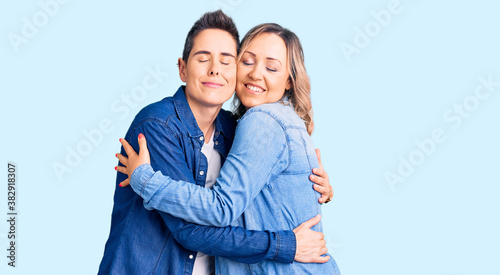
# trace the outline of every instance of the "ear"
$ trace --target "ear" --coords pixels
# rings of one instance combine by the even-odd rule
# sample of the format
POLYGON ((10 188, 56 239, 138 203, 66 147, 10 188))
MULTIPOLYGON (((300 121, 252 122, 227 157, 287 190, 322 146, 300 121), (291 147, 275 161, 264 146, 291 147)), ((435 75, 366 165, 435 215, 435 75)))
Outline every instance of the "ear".
POLYGON ((286 90, 288 90, 292 88, 292 85, 291 78, 288 78, 287 83, 285 87, 286 90))
POLYGON ((182 82, 187 82, 186 64, 186 62, 181 58, 179 58, 178 61, 179 76, 182 82))

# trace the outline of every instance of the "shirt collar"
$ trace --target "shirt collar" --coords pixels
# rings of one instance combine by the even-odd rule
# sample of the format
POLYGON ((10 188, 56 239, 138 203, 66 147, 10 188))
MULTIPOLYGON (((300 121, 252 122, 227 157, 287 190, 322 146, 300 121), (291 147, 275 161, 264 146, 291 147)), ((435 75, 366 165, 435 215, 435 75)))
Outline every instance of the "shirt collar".
MULTIPOLYGON (((185 93, 185 85, 179 87, 179 88, 174 95, 173 98, 174 105, 178 116, 182 123, 186 126, 188 133, 191 138, 198 138, 204 134, 199 127, 187 101, 185 93)), ((232 130, 228 121, 231 119, 228 114, 221 109, 215 120, 215 133, 220 132, 222 133, 225 139, 230 139, 234 134, 232 130)))
POLYGON ((235 127, 234 126, 235 120, 232 116, 232 114, 221 109, 221 110, 217 116, 215 122, 215 129, 216 133, 220 132, 226 140, 232 140, 234 136, 235 127))
POLYGON ((197 123, 195 118, 190 108, 186 98, 184 90, 185 86, 180 86, 176 93, 174 94, 173 99, 175 109, 179 118, 186 128, 190 137, 199 137, 203 135, 203 134, 197 123))
POLYGON ((280 100, 279 102, 286 106, 290 106, 293 110, 294 108, 294 107, 292 103, 288 97, 287 95, 284 95, 280 100))

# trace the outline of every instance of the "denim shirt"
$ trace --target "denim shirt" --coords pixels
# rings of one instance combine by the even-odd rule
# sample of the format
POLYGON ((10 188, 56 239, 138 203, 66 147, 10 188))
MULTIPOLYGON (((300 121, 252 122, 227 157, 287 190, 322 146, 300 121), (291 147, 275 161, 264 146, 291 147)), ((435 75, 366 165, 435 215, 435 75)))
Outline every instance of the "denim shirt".
MULTIPOLYGON (((284 103, 265 104, 254 107, 247 111, 238 124, 233 145, 213 189, 207 189, 180 181, 175 181, 159 172, 154 173, 154 168, 147 164, 139 166, 131 176, 131 187, 144 198, 144 206, 149 209, 158 209, 191 222, 206 225, 225 226, 229 225, 240 226, 253 230, 291 230, 320 213, 321 209, 318 201, 320 194, 315 191, 309 177, 312 169, 319 166, 311 138, 307 131, 304 124, 285 98, 284 103)), ((215 258, 219 264, 216 268, 216 274, 340 274, 336 264, 332 257, 326 264, 303 263, 295 262, 291 264, 274 262, 268 260, 252 264, 235 262, 229 259, 215 258)), ((322 224, 320 222, 311 229, 322 232, 322 224)))
MULTIPOLYGON (((275 231, 248 230, 238 226, 217 227, 197 225, 158 211, 149 211, 144 208, 142 199, 129 187, 122 188, 117 185, 126 179, 126 175, 118 173, 116 183, 110 233, 99 269, 99 274, 192 274, 197 250, 209 255, 214 255, 245 263, 254 263, 268 259, 288 263, 292 262, 295 256, 295 235, 291 230, 275 231)), ((203 133, 199 128, 187 102, 183 88, 181 86, 173 97, 168 97, 141 110, 132 123, 125 137, 135 150, 139 150, 137 138, 140 133, 146 135, 151 156, 151 167, 178 180, 184 180, 186 184, 203 188, 206 176, 207 160, 201 152, 203 141, 203 133)), ((221 110, 215 121, 214 147, 225 160, 234 138, 235 121, 228 111, 221 110)), ((126 155, 122 147, 121 153, 126 155)))

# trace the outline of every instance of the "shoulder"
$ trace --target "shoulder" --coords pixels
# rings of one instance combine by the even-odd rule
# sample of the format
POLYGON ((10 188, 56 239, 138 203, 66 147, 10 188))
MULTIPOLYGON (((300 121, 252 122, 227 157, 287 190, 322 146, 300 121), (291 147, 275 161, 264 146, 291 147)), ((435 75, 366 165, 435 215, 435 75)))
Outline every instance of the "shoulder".
POLYGON ((170 116, 175 115, 175 108, 172 97, 166 97, 166 98, 148 105, 139 111, 134 120, 136 122, 140 122, 144 120, 152 120, 167 121, 170 116))
POLYGON ((176 135, 180 132, 182 128, 180 120, 178 118, 172 97, 167 97, 159 101, 152 103, 141 109, 134 119, 129 130, 133 132, 140 131, 144 131, 146 128, 150 131, 158 132, 158 131, 176 135))
POLYGON ((283 117, 284 110, 280 110, 284 107, 279 103, 272 103, 270 104, 263 104, 253 107, 245 112, 245 113, 239 121, 238 128, 245 128, 245 131, 252 132, 263 130, 279 133, 284 131, 287 125, 283 123, 283 117))
POLYGON ((297 119, 300 120, 298 116, 291 105, 286 105, 279 102, 274 103, 262 104, 249 109, 242 118, 242 119, 246 117, 244 116, 255 117, 255 116, 251 114, 262 114, 259 116, 266 116, 273 120, 283 128, 297 124, 297 119))
POLYGON ((220 124, 220 126, 222 130, 227 137, 228 138, 233 138, 237 123, 237 118, 232 112, 222 109, 221 109, 218 115, 217 119, 220 124))

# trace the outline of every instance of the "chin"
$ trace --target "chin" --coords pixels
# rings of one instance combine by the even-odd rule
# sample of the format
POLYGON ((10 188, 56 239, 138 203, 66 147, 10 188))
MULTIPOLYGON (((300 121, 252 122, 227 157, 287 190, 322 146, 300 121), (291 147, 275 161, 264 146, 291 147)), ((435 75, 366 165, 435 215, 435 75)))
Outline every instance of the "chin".
POLYGON ((242 103, 247 109, 250 108, 263 104, 257 101, 253 100, 249 99, 251 100, 242 100, 242 103))

